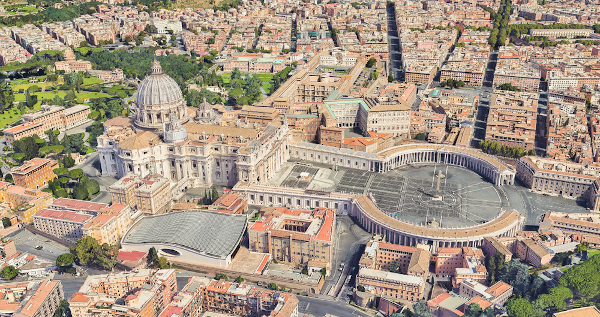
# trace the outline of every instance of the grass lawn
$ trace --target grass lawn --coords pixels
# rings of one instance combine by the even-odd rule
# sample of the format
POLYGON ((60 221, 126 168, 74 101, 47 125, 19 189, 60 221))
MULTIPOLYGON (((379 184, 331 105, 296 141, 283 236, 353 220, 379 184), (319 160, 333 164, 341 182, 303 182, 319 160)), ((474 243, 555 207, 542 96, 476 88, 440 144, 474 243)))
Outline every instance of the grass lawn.
MULTIPOLYGON (((21 115, 16 106, 6 111, 2 114, 0 114, 0 129, 2 129, 7 126, 20 119, 21 115)), ((39 103, 34 106, 34 107, 33 111, 38 110, 41 108, 41 104, 39 103)))
POLYGON ((263 83, 262 86, 265 92, 265 93, 269 94, 270 90, 272 85, 269 83, 263 83))
POLYGON ((17 92, 21 89, 25 90, 30 87, 35 85, 43 89, 45 89, 49 87, 51 87, 57 83, 48 82, 44 82, 45 78, 45 76, 38 76, 40 77, 36 77, 24 79, 10 81, 9 83, 14 91, 17 92), (34 78, 35 80, 30 80, 34 78))
POLYGON ((596 249, 589 248, 588 251, 588 258, 590 258, 595 255, 598 254, 600 254, 600 250, 596 249))
POLYGON ((83 77, 83 84, 84 86, 89 85, 98 84, 102 83, 102 80, 96 77, 92 76, 88 78, 83 77))
MULTIPOLYGON (((62 91, 46 91, 34 93, 38 98, 38 102, 36 106, 40 105, 43 99, 47 99, 52 100, 57 93, 62 99, 66 95, 67 91, 60 90, 62 91)), ((80 91, 82 92, 76 93, 78 102, 82 102, 86 99, 106 97, 110 97, 110 95, 102 92, 80 91)), ((25 93, 21 94, 15 94, 15 101, 25 101, 25 93)))

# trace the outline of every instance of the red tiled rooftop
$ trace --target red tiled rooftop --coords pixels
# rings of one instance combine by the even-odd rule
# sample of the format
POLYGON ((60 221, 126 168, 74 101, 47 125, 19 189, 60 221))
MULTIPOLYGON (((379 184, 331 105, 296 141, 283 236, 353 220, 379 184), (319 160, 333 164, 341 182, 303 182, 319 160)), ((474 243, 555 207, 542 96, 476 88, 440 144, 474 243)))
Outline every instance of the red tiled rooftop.
POLYGON ((43 165, 48 164, 57 164, 57 161, 43 158, 34 158, 30 160, 23 163, 25 164, 15 168, 12 172, 15 173, 23 174, 28 173, 33 170, 43 165))
POLYGON ((25 316, 33 316, 38 310, 50 293, 57 285, 58 281, 44 280, 40 284, 34 294, 29 299, 26 306, 20 312, 25 316))
POLYGON ((33 217, 41 217, 61 220, 73 222, 82 224, 89 220, 94 216, 64 210, 42 209, 37 212, 33 217))
POLYGON ((486 292, 492 295, 492 296, 497 297, 502 294, 509 290, 512 286, 502 281, 499 281, 487 289, 486 292))
POLYGON ((387 249, 399 251, 408 252, 413 252, 417 250, 417 248, 413 247, 400 245, 396 244, 393 244, 385 242, 379 242, 378 247, 380 249, 387 249))
POLYGON ((18 133, 20 132, 39 125, 42 125, 42 123, 38 122, 27 122, 29 123, 25 123, 9 128, 4 130, 4 133, 18 133))
POLYGON ((159 317, 170 317, 175 315, 176 316, 180 316, 181 312, 182 312, 182 308, 178 306, 169 305, 160 313, 159 317))
POLYGON ((116 214, 100 214, 96 216, 90 221, 86 223, 83 227, 85 229, 94 227, 98 226, 100 227, 108 222, 113 218, 116 217, 116 214))
POLYGON ((436 307, 445 300, 452 296, 448 293, 443 293, 432 299, 427 302, 429 306, 434 307, 436 307))
POLYGON ((333 229, 333 217, 334 219, 333 211, 329 208, 326 212, 326 214, 321 227, 319 231, 316 236, 317 241, 318 240, 325 241, 330 241, 332 237, 333 229))
POLYGON ((488 307, 492 305, 492 303, 486 300, 480 296, 476 296, 464 304, 464 306, 465 308, 474 303, 479 305, 480 306, 482 310, 484 310, 488 307))
POLYGON ((52 204, 52 206, 78 210, 96 211, 96 212, 108 207, 108 205, 103 203, 98 203, 80 200, 65 198, 57 198, 52 204))
POLYGON ((118 254, 118 260, 121 261, 129 261, 136 262, 146 256, 146 253, 139 251, 120 251, 118 254))

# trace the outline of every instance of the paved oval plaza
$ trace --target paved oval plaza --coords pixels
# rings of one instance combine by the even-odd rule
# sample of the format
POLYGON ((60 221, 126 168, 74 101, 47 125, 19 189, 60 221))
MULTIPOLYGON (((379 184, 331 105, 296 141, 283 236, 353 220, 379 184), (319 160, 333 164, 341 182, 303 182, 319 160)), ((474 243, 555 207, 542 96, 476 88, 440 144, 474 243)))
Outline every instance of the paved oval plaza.
POLYGON ((528 218, 525 224, 536 225, 539 217, 542 213, 549 210, 577 212, 583 212, 585 208, 577 205, 575 201, 557 197, 547 197, 529 192, 526 188, 516 185, 496 186, 480 175, 466 168, 444 164, 414 164, 402 166, 384 173, 378 173, 305 161, 289 161, 272 181, 273 185, 284 187, 356 194, 369 195, 380 209, 388 215, 404 222, 431 227, 455 228, 476 226, 495 218, 504 210, 515 209, 528 218))

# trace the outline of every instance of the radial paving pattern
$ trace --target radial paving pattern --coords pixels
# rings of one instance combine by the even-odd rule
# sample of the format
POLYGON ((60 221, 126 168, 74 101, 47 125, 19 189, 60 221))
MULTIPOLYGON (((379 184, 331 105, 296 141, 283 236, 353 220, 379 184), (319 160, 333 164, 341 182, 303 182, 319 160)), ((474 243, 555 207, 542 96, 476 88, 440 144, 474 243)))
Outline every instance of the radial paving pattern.
POLYGON ((503 204, 497 189, 474 172, 461 168, 443 165, 436 166, 414 166, 397 169, 389 173, 379 174, 356 170, 343 170, 343 174, 334 191, 362 194, 370 193, 374 199, 379 208, 396 218, 413 223, 436 225, 444 227, 465 227, 488 221, 495 217, 499 212, 503 204), (440 172, 445 176, 440 181, 440 189, 437 193, 437 177, 433 176, 440 172))

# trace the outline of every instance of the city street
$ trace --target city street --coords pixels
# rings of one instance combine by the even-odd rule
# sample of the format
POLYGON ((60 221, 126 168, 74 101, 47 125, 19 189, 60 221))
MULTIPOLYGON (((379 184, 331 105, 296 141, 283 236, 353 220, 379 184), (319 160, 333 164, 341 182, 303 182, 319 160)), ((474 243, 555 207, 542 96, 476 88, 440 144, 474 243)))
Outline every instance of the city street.
POLYGON ((394 4, 391 4, 386 7, 388 20, 387 22, 388 26, 388 38, 391 73, 392 73, 395 80, 400 80, 402 77, 402 65, 400 47, 397 27, 396 23, 395 6, 394 4))
POLYGON ((337 297, 343 287, 348 275, 355 271, 363 249, 363 245, 371 239, 371 235, 355 224, 349 216, 345 215, 338 215, 336 224, 337 236, 337 240, 334 258, 332 262, 332 270, 334 270, 326 280, 321 291, 321 294, 337 297), (344 266, 342 270, 338 269, 343 262, 344 266))

